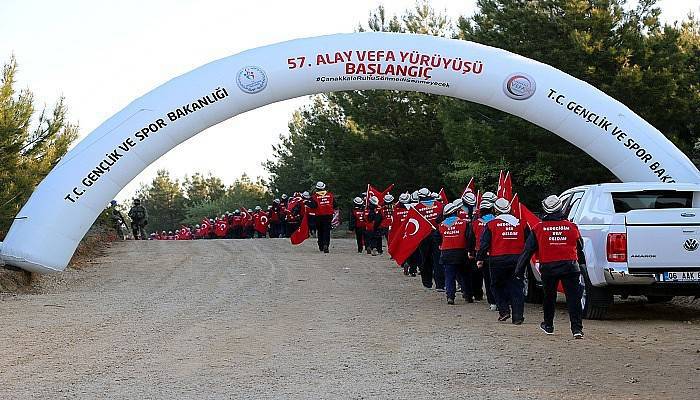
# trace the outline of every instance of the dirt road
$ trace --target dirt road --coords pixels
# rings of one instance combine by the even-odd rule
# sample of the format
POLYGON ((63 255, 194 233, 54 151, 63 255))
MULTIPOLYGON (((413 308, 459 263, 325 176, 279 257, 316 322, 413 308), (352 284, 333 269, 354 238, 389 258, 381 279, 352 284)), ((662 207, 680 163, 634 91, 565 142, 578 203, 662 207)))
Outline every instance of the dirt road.
POLYGON ((546 337, 538 330, 542 308, 528 305, 524 326, 500 324, 484 303, 446 305, 442 294, 420 288, 419 278, 404 277, 388 258, 355 254, 351 240, 334 240, 330 254, 319 254, 311 242, 294 248, 284 240, 140 242, 117 243, 90 266, 42 280, 39 294, 0 297, 0 398, 92 398, 243 399, 478 398, 482 399, 645 398, 697 399, 700 395, 700 310, 679 305, 647 305, 640 301, 614 306, 610 321, 586 321, 586 340, 571 340, 564 314, 558 313, 556 336, 546 337))

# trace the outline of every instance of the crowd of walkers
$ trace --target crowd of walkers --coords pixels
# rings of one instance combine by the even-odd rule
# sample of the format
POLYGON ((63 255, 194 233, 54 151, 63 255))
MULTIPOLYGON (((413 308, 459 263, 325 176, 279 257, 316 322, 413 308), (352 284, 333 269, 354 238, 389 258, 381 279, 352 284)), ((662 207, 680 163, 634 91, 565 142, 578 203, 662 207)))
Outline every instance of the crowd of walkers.
MULTIPOLYGON (((425 288, 445 293, 447 304, 454 305, 458 292, 466 303, 487 302, 490 310, 498 312, 498 321, 521 325, 524 320, 524 281, 531 264, 538 265, 544 290, 544 320, 540 326, 544 333, 554 334, 554 308, 558 287, 562 287, 567 299, 572 335, 578 339, 583 337, 579 256, 582 244, 578 227, 564 217, 565 205, 555 194, 543 200, 541 219, 520 203, 517 194, 513 195, 509 174, 502 175, 496 192, 476 191, 472 179, 458 199, 449 202, 443 190, 435 193, 426 188, 400 194, 397 200, 390 192, 394 185, 381 192, 371 186, 354 198, 348 217, 348 229, 354 233, 358 252, 378 256, 386 250, 407 276, 414 277, 419 275, 425 288)), ((205 218, 196 226, 185 226, 175 231, 152 233, 149 238, 155 240, 232 239, 289 237, 293 244, 299 244, 312 235, 317 235, 319 252, 330 253, 331 229, 341 224, 337 200, 323 182, 317 182, 313 192, 297 192, 291 196, 283 195, 266 207, 257 206, 253 209, 240 208, 217 217, 205 218)), ((145 222, 147 215, 136 202, 129 215, 145 222)), ((135 238, 144 238, 142 226, 132 224, 135 238)))

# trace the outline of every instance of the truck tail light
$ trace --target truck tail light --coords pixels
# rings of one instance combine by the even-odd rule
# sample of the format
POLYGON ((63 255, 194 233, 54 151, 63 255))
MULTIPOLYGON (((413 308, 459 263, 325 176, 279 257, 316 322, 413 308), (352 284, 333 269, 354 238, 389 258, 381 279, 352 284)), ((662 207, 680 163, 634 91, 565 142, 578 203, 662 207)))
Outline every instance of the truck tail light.
POLYGON ((610 233, 607 237, 607 258, 608 262, 627 262, 627 238, 626 233, 610 233))

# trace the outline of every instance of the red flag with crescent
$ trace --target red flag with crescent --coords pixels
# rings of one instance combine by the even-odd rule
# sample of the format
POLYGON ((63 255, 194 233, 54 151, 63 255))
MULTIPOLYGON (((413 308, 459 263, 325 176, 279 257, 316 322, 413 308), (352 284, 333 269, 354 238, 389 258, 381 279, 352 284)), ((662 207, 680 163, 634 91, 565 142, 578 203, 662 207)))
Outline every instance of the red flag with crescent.
POLYGON ((290 240, 293 245, 297 245, 302 243, 304 241, 309 238, 310 234, 309 233, 308 218, 307 207, 302 204, 300 213, 302 214, 302 218, 301 223, 298 229, 290 236, 290 240))
POLYGON ((215 232, 216 236, 220 238, 225 237, 228 230, 228 225, 226 221, 222 219, 215 222, 215 232))
POLYGON ((255 219, 255 224, 254 229, 258 232, 262 234, 266 234, 268 229, 268 224, 269 220, 267 214, 261 211, 255 219))
POLYGON ((416 250, 424 239, 431 234, 433 227, 431 223, 414 208, 411 208, 406 217, 406 221, 396 234, 388 250, 391 255, 400 267, 416 250))

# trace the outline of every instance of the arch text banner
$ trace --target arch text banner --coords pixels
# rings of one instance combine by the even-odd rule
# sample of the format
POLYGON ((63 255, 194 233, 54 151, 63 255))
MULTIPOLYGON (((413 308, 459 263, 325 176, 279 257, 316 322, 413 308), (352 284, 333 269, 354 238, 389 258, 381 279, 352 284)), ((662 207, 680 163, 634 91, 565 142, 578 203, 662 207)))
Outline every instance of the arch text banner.
POLYGON ((676 182, 700 182, 700 173, 685 155, 657 130, 622 104, 593 87, 550 66, 498 49, 469 42, 421 35, 378 33, 351 33, 296 40, 254 49, 213 62, 169 81, 134 101, 101 125, 74 147, 36 189, 17 217, 1 248, 2 259, 8 264, 38 272, 62 271, 66 267, 78 244, 96 218, 120 190, 150 164, 179 144, 207 128, 241 113, 278 101, 310 94, 346 90, 380 89, 414 91, 454 97, 487 105, 530 121, 560 136, 588 153, 623 181, 676 182))

